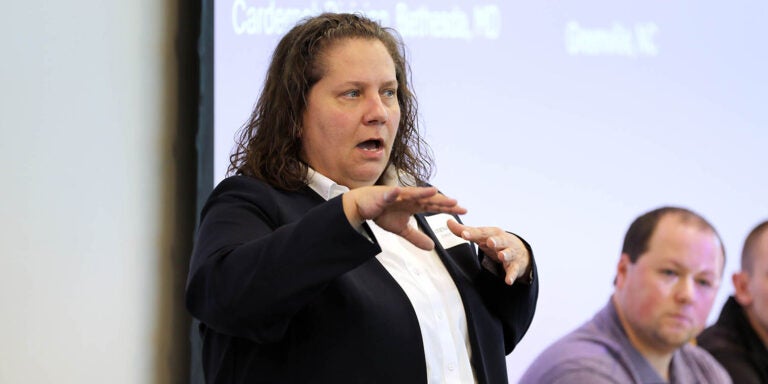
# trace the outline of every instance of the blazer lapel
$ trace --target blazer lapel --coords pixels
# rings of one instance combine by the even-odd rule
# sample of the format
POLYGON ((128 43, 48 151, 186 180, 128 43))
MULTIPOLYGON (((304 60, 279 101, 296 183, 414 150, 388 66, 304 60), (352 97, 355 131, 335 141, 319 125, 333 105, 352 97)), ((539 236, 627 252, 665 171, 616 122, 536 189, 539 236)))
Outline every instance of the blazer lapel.
POLYGON ((436 251, 455 281, 459 278, 467 280, 471 282, 476 274, 480 271, 480 265, 473 244, 454 235, 450 231, 444 223, 450 218, 460 222, 457 216, 443 214, 416 214, 415 217, 422 231, 430 237, 434 242, 436 251), (433 224, 438 223, 436 226, 430 225, 431 220, 433 224))

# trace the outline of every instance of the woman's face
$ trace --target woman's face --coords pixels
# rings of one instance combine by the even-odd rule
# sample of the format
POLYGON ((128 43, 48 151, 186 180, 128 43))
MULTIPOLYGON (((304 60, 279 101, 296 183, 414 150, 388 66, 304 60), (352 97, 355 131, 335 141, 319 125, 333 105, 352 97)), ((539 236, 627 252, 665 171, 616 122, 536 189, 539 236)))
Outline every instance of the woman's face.
POLYGON ((339 41, 328 47, 321 58, 322 78, 309 90, 306 110, 303 115, 302 146, 302 158, 311 167, 339 184, 351 188, 373 185, 387 166, 400 120, 400 110, 397 98, 397 81, 394 63, 386 48, 379 40, 354 38, 339 41))

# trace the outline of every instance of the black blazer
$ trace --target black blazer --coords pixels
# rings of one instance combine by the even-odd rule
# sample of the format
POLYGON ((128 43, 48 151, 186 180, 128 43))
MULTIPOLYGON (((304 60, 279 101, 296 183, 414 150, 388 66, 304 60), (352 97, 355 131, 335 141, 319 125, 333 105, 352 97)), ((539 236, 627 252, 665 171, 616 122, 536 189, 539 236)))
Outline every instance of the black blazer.
MULTIPOLYGON (((201 223, 191 262, 186 293, 187 306, 192 315, 201 321, 204 372, 208 383, 426 383, 426 366, 418 320, 406 294, 375 257, 381 250, 369 229, 365 226, 374 243, 365 238, 349 224, 343 212, 340 196, 326 201, 307 186, 296 192, 281 191, 251 177, 237 176, 225 180, 213 191, 201 214, 201 223)), ((507 383, 505 357, 521 339, 532 321, 538 294, 538 286, 535 265, 533 283, 505 286, 502 278, 479 266, 482 258, 469 243, 443 249, 422 215, 415 215, 419 226, 436 242, 436 250, 454 281, 464 303, 471 346, 471 361, 478 383, 507 383)))
POLYGON ((708 351, 728 372, 734 384, 755 384, 768 383, 768 350, 761 340, 748 319, 744 309, 736 300, 734 296, 730 296, 724 304, 717 322, 703 331, 697 338, 698 345, 708 351))

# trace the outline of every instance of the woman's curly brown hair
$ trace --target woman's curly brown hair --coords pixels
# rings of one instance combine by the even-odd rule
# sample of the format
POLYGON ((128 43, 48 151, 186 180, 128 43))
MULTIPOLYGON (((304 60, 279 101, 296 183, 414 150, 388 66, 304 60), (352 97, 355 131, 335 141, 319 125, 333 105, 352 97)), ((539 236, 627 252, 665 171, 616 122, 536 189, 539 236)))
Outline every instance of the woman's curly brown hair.
MULTIPOLYGON (((307 184, 307 165, 300 159, 302 120, 306 107, 308 91, 323 77, 322 55, 331 45, 341 40, 354 38, 377 39, 383 43, 394 62, 398 84, 397 97, 401 113, 401 117, 389 161, 398 170, 412 177, 416 185, 425 185, 432 173, 432 159, 429 147, 419 134, 416 98, 410 88, 410 69, 405 58, 405 47, 396 31, 383 27, 376 22, 358 14, 345 14, 326 13, 305 19, 292 28, 279 42, 273 54, 262 92, 248 121, 239 131, 235 151, 231 155, 227 175, 239 174, 256 177, 275 187, 287 190, 295 190, 307 184)), ((407 183, 406 177, 400 182, 407 183)))

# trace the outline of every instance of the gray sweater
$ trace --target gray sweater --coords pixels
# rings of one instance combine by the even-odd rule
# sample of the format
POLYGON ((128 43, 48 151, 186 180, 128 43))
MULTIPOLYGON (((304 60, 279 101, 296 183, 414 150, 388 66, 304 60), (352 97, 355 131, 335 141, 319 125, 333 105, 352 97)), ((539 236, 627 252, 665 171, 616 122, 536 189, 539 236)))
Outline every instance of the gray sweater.
MULTIPOLYGON (((531 365, 520 380, 520 384, 593 384, 614 383, 618 384, 637 383, 666 383, 643 356, 632 346, 620 322, 612 301, 609 300, 608 304, 589 321, 548 347, 531 365)), ((671 362, 670 383, 691 384, 721 383, 730 384, 731 380, 724 368, 710 355, 702 349, 691 344, 686 344, 675 352, 671 362)))

